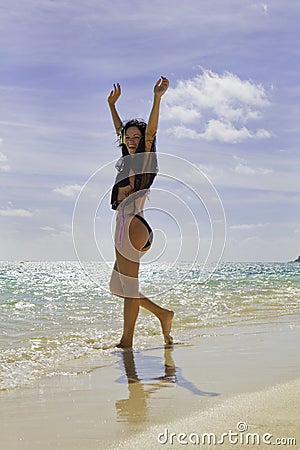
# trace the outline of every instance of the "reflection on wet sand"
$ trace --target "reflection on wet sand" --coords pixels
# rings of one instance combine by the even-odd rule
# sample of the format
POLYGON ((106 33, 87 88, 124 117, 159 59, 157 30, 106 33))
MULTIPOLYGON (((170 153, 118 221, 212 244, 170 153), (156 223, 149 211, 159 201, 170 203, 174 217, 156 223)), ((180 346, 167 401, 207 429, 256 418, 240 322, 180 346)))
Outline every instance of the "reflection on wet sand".
POLYGON ((122 360, 123 366, 121 370, 125 369, 125 374, 118 379, 117 382, 128 382, 129 398, 116 401, 116 408, 119 421, 131 422, 136 423, 146 421, 148 414, 147 401, 150 396, 162 388, 171 388, 176 385, 186 389, 196 395, 205 396, 215 396, 219 395, 218 393, 201 391, 197 386, 183 377, 181 368, 175 366, 174 360, 172 355, 174 348, 173 346, 165 346, 164 351, 164 357, 149 356, 142 353, 138 353, 141 366, 138 371, 136 366, 135 357, 135 352, 132 350, 126 350, 122 352, 122 360), (156 371, 164 371, 163 375, 153 376, 156 371))

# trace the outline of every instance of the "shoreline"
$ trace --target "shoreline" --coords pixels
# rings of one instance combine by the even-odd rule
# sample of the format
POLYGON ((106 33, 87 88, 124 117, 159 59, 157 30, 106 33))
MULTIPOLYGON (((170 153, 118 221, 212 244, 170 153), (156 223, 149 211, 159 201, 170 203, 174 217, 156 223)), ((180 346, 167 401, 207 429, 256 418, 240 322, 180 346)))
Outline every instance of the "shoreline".
POLYGON ((300 415, 300 378, 253 392, 239 394, 225 399, 213 407, 189 415, 173 421, 151 426, 146 432, 142 432, 130 438, 115 442, 111 445, 103 448, 110 450, 141 448, 156 450, 160 448, 179 449, 187 447, 209 449, 217 447, 229 449, 256 448, 268 449, 272 446, 284 445, 286 447, 296 448, 300 441, 299 425, 300 415))
MULTIPOLYGON (((36 381, 34 386, 0 392, 0 428, 2 445, 7 450, 35 450, 39 449, 88 450, 115 448, 136 448, 132 445, 139 438, 141 447, 152 449, 166 446, 159 444, 155 438, 157 430, 163 431, 168 426, 172 432, 196 431, 201 428, 205 432, 217 432, 222 429, 234 429, 238 421, 249 422, 250 432, 259 428, 275 435, 268 427, 272 425, 275 431, 286 430, 284 437, 290 427, 291 434, 296 430, 295 425, 299 420, 299 393, 297 399, 295 390, 299 384, 300 362, 297 358, 300 333, 300 319, 298 315, 289 316, 272 323, 258 323, 203 329, 202 337, 188 344, 176 345, 172 348, 167 349, 160 345, 156 347, 124 352, 114 351, 111 364, 101 367, 101 359, 90 372, 74 376, 64 376, 46 377, 36 381), (270 421, 271 416, 277 418, 277 423, 270 421), (293 410, 294 418, 289 414, 293 410), (228 411, 227 417, 223 412, 228 411)), ((169 448, 176 448, 174 443, 169 448)))

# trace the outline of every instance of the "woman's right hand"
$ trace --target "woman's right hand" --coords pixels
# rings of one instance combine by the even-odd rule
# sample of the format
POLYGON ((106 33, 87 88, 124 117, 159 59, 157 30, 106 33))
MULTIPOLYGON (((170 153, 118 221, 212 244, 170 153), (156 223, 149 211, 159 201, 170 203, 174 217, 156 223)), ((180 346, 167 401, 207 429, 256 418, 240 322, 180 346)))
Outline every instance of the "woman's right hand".
POLYGON ((113 85, 114 87, 114 88, 110 93, 107 100, 108 100, 109 105, 112 106, 116 103, 121 94, 121 88, 119 83, 113 85))

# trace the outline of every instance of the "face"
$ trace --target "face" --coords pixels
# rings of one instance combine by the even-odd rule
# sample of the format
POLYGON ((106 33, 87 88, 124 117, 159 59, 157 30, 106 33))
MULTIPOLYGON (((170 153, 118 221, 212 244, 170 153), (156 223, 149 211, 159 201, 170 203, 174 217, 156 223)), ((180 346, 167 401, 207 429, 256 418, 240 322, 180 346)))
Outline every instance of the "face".
POLYGON ((136 151, 139 145, 142 135, 142 134, 138 127, 134 126, 127 128, 125 135, 125 144, 128 150, 129 154, 134 154, 136 151))

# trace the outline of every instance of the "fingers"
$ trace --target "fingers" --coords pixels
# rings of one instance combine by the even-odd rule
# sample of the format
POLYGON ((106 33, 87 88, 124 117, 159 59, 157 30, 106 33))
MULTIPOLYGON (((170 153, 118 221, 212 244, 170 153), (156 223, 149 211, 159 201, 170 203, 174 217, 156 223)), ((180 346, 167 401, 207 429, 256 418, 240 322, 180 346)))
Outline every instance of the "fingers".
POLYGON ((160 85, 166 82, 168 82, 167 78, 166 78, 162 76, 158 79, 158 80, 155 85, 155 87, 160 85))
POLYGON ((162 84, 166 86, 170 85, 169 84, 169 81, 166 77, 162 76, 161 75, 162 84))
POLYGON ((118 96, 121 92, 120 84, 118 83, 115 84, 114 82, 114 94, 118 94, 118 96))
POLYGON ((111 94, 116 95, 120 95, 121 93, 121 88, 119 83, 114 83, 113 86, 113 91, 112 89, 111 94))
POLYGON ((108 100, 110 104, 114 104, 117 101, 121 94, 121 88, 119 83, 115 83, 113 84, 113 88, 110 92, 108 98, 108 100))
POLYGON ((162 87, 162 86, 166 88, 167 87, 169 86, 169 81, 166 77, 162 76, 161 76, 159 80, 156 82, 155 87, 162 87))
POLYGON ((154 94, 160 97, 166 92, 169 86, 169 81, 166 77, 162 76, 161 76, 159 80, 156 83, 154 87, 154 94))

